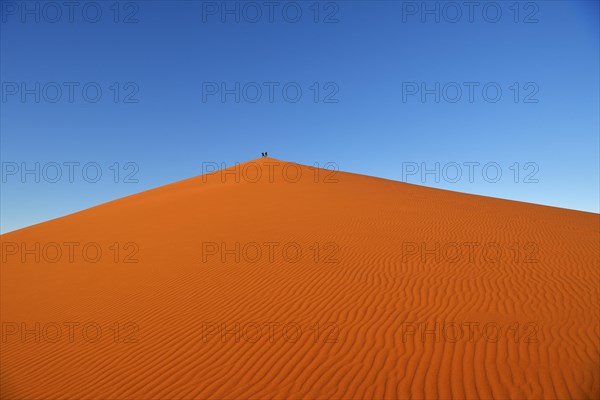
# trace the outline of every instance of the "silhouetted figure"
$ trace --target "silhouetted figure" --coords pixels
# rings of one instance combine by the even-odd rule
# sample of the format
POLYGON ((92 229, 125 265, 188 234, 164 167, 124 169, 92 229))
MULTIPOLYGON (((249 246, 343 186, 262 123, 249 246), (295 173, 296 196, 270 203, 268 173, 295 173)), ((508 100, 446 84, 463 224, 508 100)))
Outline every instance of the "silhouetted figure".
POLYGON ((265 153, 265 157, 268 157, 268 153, 266 151, 265 153))
POLYGON ((263 157, 267 157, 267 152, 261 152, 261 156, 263 157))

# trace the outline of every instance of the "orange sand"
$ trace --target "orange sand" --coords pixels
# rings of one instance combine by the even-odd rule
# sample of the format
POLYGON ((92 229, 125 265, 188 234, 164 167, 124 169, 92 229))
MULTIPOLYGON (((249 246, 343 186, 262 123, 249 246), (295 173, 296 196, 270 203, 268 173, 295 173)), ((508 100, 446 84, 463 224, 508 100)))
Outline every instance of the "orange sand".
POLYGON ((490 398, 537 399, 600 397, 599 216, 595 214, 445 191, 354 174, 329 172, 301 166, 301 179, 294 183, 298 165, 265 158, 242 166, 247 172, 237 183, 233 174, 215 173, 174 183, 2 236, 0 382, 2 399, 236 399, 291 398, 297 399, 490 398), (256 171, 260 167, 263 178, 252 184, 256 171), (103 252, 98 262, 92 262, 99 247, 103 252), (269 180, 268 163, 277 163, 269 180))

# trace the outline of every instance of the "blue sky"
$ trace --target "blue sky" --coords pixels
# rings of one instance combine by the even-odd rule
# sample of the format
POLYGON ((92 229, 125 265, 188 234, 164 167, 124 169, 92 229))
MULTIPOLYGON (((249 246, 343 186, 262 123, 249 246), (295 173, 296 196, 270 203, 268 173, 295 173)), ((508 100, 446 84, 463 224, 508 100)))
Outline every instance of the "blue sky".
POLYGON ((201 174, 203 161, 232 164, 256 158, 266 149, 275 158, 308 164, 333 162, 342 170, 446 189, 593 212, 599 212, 599 9, 596 1, 480 2, 471 10, 459 2, 327 1, 274 2, 270 7, 261 2, 145 1, 83 1, 71 10, 62 3, 0 1, 0 29, 2 98, 0 115, 2 175, 1 232, 6 232, 67 214, 120 197, 201 174), (438 165, 439 182, 434 174, 421 175, 422 169, 434 170, 438 165), (35 172, 22 176, 22 169, 39 170, 39 183, 35 172), (469 164, 474 168, 473 180, 468 179, 469 164), (457 165, 463 174, 456 180, 457 165), (57 164, 62 175, 56 179, 57 164))

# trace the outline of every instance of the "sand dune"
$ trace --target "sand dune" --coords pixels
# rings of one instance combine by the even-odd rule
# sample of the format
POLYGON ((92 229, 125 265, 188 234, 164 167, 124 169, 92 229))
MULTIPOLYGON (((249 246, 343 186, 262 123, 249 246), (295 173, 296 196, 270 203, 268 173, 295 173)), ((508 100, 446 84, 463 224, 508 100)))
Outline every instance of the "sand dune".
POLYGON ((592 399, 600 397, 599 215, 440 190, 348 173, 336 173, 265 158, 227 170, 189 179, 108 203, 58 219, 2 235, 0 384, 2 399, 356 399, 433 398, 592 399))

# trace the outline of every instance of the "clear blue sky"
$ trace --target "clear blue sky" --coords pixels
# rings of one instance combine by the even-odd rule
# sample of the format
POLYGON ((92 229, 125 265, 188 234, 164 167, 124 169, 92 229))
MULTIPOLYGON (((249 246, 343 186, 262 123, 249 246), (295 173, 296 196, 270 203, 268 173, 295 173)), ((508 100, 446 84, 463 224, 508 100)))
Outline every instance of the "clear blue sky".
POLYGON ((428 2, 425 11, 421 2, 381 1, 281 2, 271 7, 263 3, 228 2, 225 11, 221 2, 177 1, 91 2, 82 1, 72 9, 59 3, 2 1, 0 26, 2 99, 0 121, 3 176, 1 195, 1 232, 7 232, 154 187, 201 174, 203 161, 232 164, 257 158, 264 149, 275 158, 308 164, 334 162, 343 170, 447 189, 593 212, 599 212, 599 9, 597 1, 481 2, 471 10, 461 2, 428 2), (410 167, 433 169, 440 163, 440 182, 432 175, 405 175, 410 167), (232 91, 239 82, 239 103, 231 92, 222 99, 221 84, 232 91), (40 164, 40 183, 34 173, 21 176, 22 167, 33 169, 40 164), (466 163, 480 163, 470 183, 466 163), (463 177, 453 183, 455 162, 462 167, 463 177), (73 182, 68 182, 69 162, 75 162, 73 182), (62 177, 53 183, 56 163, 61 166, 62 177), (103 171, 99 182, 92 183, 97 166, 103 171), (497 167, 503 172, 499 181, 492 183, 497 167), (482 165, 496 166, 482 176, 482 165), (84 179, 80 168, 91 164, 84 179), (121 172, 114 183, 115 162, 121 172), (298 87, 303 96, 294 103, 298 87), (520 173, 515 183, 516 162, 520 173), (103 92, 95 102, 97 88, 103 92))

